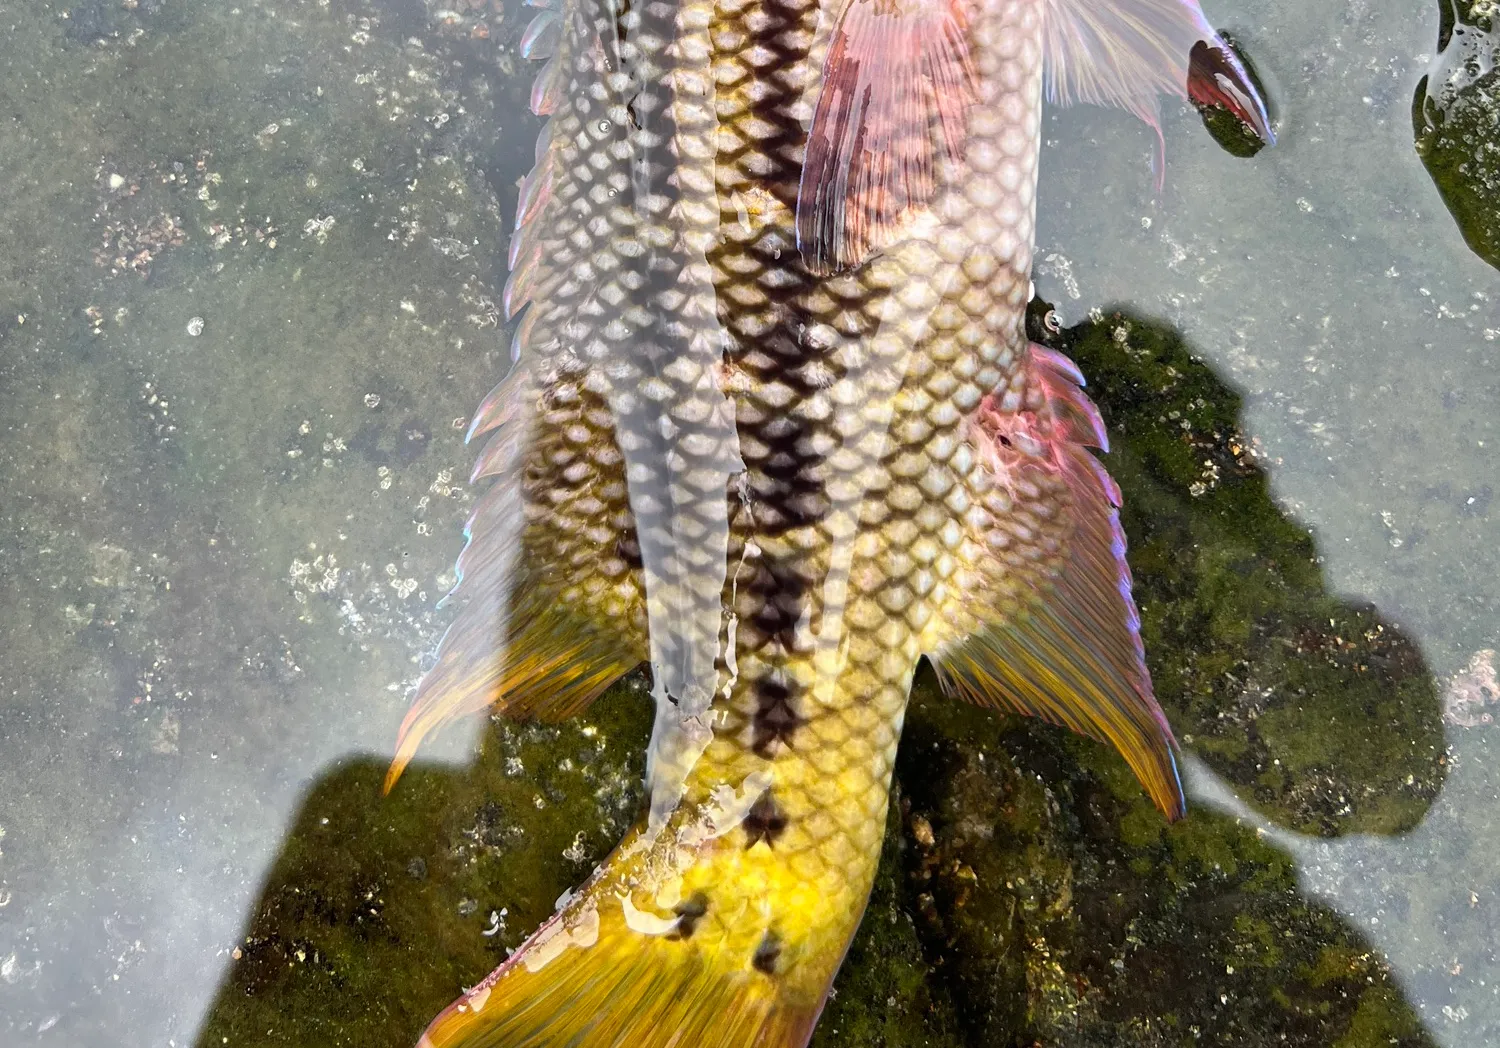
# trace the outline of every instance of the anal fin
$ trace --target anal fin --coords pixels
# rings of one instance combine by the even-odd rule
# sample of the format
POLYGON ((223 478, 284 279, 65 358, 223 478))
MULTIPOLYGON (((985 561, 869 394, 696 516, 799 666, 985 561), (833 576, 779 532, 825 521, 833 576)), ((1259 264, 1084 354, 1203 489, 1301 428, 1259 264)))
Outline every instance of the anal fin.
MULTIPOLYGON (((1023 402, 1012 412, 990 403, 978 413, 976 439, 988 447, 1000 483, 1067 493, 1066 530, 1056 558, 1001 561, 992 570, 1008 596, 980 614, 980 628, 945 645, 930 657, 948 690, 977 703, 1012 709, 1111 743, 1119 750, 1161 810, 1173 819, 1185 811, 1175 757, 1176 743, 1154 695, 1144 655, 1118 511, 1120 492, 1089 448, 1103 443, 1097 411, 1076 383, 1076 369, 1049 350, 1032 353, 1023 402)), ((984 594, 970 594, 984 606, 984 594)))

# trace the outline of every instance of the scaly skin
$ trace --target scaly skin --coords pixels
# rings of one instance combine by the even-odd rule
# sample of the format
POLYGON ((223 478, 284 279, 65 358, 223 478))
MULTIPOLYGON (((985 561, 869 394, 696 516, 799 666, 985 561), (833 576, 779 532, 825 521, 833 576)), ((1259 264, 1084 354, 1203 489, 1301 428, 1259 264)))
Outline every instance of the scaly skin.
MULTIPOLYGON (((1068 554, 1073 494, 1055 475, 1019 470, 1025 454, 980 421, 1041 406, 1025 340, 1042 92, 1042 0, 981 0, 965 7, 977 96, 968 110, 966 163, 943 166, 931 207, 911 217, 899 238, 858 269, 818 276, 801 263, 794 220, 805 134, 826 39, 815 0, 670 4, 655 0, 619 17, 584 6, 563 31, 560 99, 524 209, 511 307, 531 303, 519 340, 520 372, 482 410, 477 429, 505 426, 480 470, 504 475, 475 520, 464 566, 469 591, 514 585, 510 642, 552 655, 486 659, 485 622, 459 624, 412 723, 417 737, 452 708, 475 708, 529 679, 574 680, 569 660, 615 666, 604 681, 648 655, 682 669, 657 695, 664 705, 652 756, 653 821, 637 829, 524 950, 432 1024, 426 1045, 611 1045, 804 1045, 865 906, 881 844, 893 764, 914 667, 1015 608, 1068 554), (520 555, 498 522, 511 502, 524 510, 520 555)), ((566 713, 597 693, 603 683, 571 693, 558 709, 502 694, 499 703, 524 712, 566 713)))

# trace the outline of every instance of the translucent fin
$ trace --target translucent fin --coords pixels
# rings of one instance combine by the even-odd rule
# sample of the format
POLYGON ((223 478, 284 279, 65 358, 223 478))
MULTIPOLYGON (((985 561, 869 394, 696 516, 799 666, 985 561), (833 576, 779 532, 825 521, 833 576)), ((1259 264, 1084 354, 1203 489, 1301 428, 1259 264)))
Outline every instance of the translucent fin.
POLYGON ((545 599, 537 599, 538 589, 519 587, 518 605, 501 616, 465 615, 443 638, 438 664, 424 676, 415 701, 403 721, 384 789, 390 791, 427 736, 447 722, 492 708, 506 716, 556 721, 576 714, 644 659, 644 651, 632 652, 618 630, 602 630, 563 611, 545 599))
MULTIPOLYGON (((821 1008, 821 997, 808 1002, 790 998, 776 974, 767 972, 753 941, 742 949, 701 928, 715 918, 685 901, 664 917, 638 911, 623 894, 602 890, 597 882, 584 888, 500 967, 435 1018, 417 1044, 421 1048, 805 1048, 821 1008)), ((631 837, 615 855, 630 849, 631 837)))
POLYGON ((474 414, 465 437, 466 443, 513 418, 518 409, 517 394, 519 386, 526 381, 526 374, 522 369, 514 367, 486 396, 474 414))
POLYGON ((626 575, 618 548, 635 540, 622 497, 609 504, 602 489, 624 485, 602 465, 610 456, 594 453, 587 468, 570 479, 558 449, 568 446, 564 431, 581 422, 591 405, 575 400, 565 407, 549 400, 552 390, 537 391, 526 368, 517 366, 486 398, 471 424, 470 435, 492 432, 473 475, 496 478, 477 502, 465 529, 466 545, 457 562, 458 581, 449 597, 465 601, 438 647, 436 662, 419 683, 415 699, 401 726, 385 789, 390 790, 427 736, 451 720, 491 709, 511 717, 558 720, 575 714, 645 658, 645 637, 638 621, 639 585, 626 575), (545 514, 552 497, 571 507, 571 531, 545 514), (551 426, 536 425, 535 406, 551 402, 551 426), (596 504, 591 525, 581 524, 582 499, 596 504), (610 561, 617 562, 609 574, 600 569, 610 561))
POLYGON ((1010 708, 1112 743, 1123 755, 1158 806, 1172 819, 1184 813, 1184 800, 1176 766, 1174 739, 1154 696, 1145 662, 1118 512, 1120 491, 1086 446, 1103 443, 1097 411, 1075 382, 1072 362, 1060 365, 1051 350, 1033 351, 1026 397, 1011 407, 988 400, 979 412, 976 437, 1000 463, 996 471, 1021 486, 1061 488, 1067 492, 1071 525, 1050 570, 1016 580, 1036 559, 1020 557, 1008 568, 1011 599, 1001 597, 975 633, 943 647, 932 659, 947 688, 971 701, 1010 708))
POLYGON ((519 49, 523 58, 534 60, 549 59, 556 53, 561 36, 562 18, 560 12, 553 10, 543 10, 534 17, 521 38, 519 49))
POLYGON ((515 224, 517 228, 529 222, 550 199, 553 185, 553 168, 545 157, 523 181, 519 194, 515 224))
POLYGON ((518 252, 502 293, 502 304, 507 320, 513 319, 532 299, 541 276, 540 257, 540 245, 525 236, 525 231, 521 230, 514 234, 518 252))
POLYGON ((1045 0, 1044 42, 1048 97, 1064 105, 1075 101, 1123 108, 1155 127, 1158 123, 1157 99, 1161 94, 1187 97, 1195 48, 1203 44, 1203 58, 1196 63, 1205 74, 1194 76, 1202 91, 1210 85, 1237 104, 1229 107, 1269 142, 1273 140, 1265 105, 1242 63, 1205 18, 1197 0, 1045 0), (1222 74, 1226 86, 1218 85, 1222 74))
POLYGON ((947 0, 930 3, 888 4, 867 0, 851 0, 835 28, 824 66, 823 82, 810 131, 798 196, 796 220, 799 246, 807 267, 818 274, 855 266, 894 240, 907 216, 930 201, 940 165, 962 159, 965 136, 965 112, 976 92, 961 8, 947 0))
POLYGON ((566 77, 566 66, 555 56, 549 59, 533 83, 529 104, 532 112, 538 116, 549 116, 555 111, 561 99, 566 77))

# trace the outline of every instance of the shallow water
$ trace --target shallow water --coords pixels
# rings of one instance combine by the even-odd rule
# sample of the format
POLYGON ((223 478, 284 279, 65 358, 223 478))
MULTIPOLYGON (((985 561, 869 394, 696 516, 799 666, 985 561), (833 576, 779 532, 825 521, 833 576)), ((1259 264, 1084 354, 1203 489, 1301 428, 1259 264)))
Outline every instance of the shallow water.
MULTIPOLYGON (((515 50, 527 17, 517 3, 94 1, 0 6, 0 765, 0 1037, 13 1044, 410 1044, 432 1013, 502 958, 619 837, 637 806, 649 707, 638 677, 576 725, 450 731, 426 749, 408 787, 382 805, 377 785, 423 658, 438 637, 470 495, 463 427, 510 357, 499 302, 516 181, 531 163, 530 75, 515 50)), ((1164 832, 1098 748, 945 704, 922 685, 899 772, 903 794, 871 910, 819 1034, 819 1044, 993 1044, 1024 1035, 1059 1044, 1487 1044, 1500 1032, 1500 966, 1491 941, 1500 894, 1495 726, 1449 685, 1500 639, 1500 303, 1495 271, 1470 249, 1413 146, 1412 99, 1437 50, 1438 5, 1251 0, 1210 6, 1270 88, 1281 142, 1249 160, 1228 156, 1187 108, 1165 113, 1166 185, 1155 193, 1152 132, 1122 114, 1078 107, 1046 118, 1036 290, 1057 308, 1116 435, 1154 671, 1193 764, 1194 815, 1164 832), (1198 425, 1205 464, 1172 460, 1160 434, 1198 425), (1256 458, 1237 480, 1232 464, 1234 412, 1256 458)))

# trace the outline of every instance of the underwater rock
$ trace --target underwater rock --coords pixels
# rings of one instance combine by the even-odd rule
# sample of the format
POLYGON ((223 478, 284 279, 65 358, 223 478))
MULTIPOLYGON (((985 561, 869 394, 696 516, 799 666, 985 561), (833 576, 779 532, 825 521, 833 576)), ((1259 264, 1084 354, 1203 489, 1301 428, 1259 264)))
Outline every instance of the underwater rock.
POLYGON ((1443 783, 1446 762, 1437 688, 1415 644, 1375 610, 1339 599, 1326 590, 1313 537, 1278 509, 1251 440, 1239 429, 1240 399, 1169 329, 1124 313, 1069 329, 1059 346, 1078 362, 1107 423, 1114 449, 1105 460, 1125 495, 1122 512, 1147 658, 1157 695, 1179 739, 1270 818, 1293 830, 1327 836, 1353 832, 1396 833, 1416 824, 1443 783))
POLYGON ((1299 894, 1291 859, 1227 817, 1198 809, 1169 828, 1142 795, 1126 769, 1100 748, 1081 759, 1063 735, 1019 718, 993 725, 931 694, 920 697, 908 723, 900 774, 910 783, 905 821, 910 838, 930 841, 911 848, 907 864, 909 891, 939 976, 951 989, 969 1045, 1056 1045, 1120 1048, 1161 1045, 1432 1045, 1376 950, 1336 914, 1299 894))
POLYGON ((1500 43, 1493 34, 1493 5, 1481 2, 1460 6, 1441 0, 1442 21, 1438 49, 1428 74, 1419 83, 1413 102, 1413 126, 1416 149, 1470 248, 1491 265, 1500 266, 1500 141, 1500 74, 1493 68, 1500 43))

